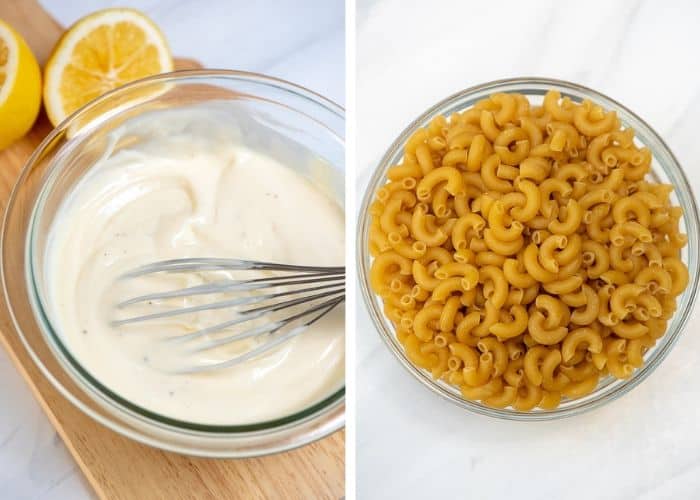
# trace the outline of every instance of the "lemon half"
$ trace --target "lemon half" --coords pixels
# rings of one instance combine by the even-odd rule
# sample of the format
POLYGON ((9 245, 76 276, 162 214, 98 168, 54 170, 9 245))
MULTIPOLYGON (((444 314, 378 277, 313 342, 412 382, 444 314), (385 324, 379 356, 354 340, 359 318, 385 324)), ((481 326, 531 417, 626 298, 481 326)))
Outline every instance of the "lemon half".
POLYGON ((0 20, 0 150, 5 148, 26 134, 31 128, 35 121, 40 109, 41 101, 41 73, 37 61, 23 38, 7 24, 0 20))
POLYGON ((73 112, 91 100, 130 81, 173 70, 173 61, 166 39, 156 25, 141 12, 131 9, 118 8, 104 10, 88 15, 77 22, 60 38, 45 67, 44 98, 46 111, 51 122, 56 125, 73 112))

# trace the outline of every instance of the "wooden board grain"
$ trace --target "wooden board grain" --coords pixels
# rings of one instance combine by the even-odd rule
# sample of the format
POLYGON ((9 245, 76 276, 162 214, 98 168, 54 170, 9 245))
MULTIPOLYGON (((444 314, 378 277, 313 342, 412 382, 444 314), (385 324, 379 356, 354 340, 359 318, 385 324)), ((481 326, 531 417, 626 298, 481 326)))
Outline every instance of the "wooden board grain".
MULTIPOLYGON (((102 426, 86 416, 58 393, 33 363, 14 330, 3 301, 0 305, 0 341, 99 497, 110 499, 161 499, 165 500, 192 499, 255 499, 259 498, 322 499, 339 499, 344 493, 344 432, 340 431, 320 441, 294 451, 261 458, 241 460, 219 460, 195 458, 164 452, 132 441, 102 426)), ((63 30, 34 0, 3 0, 0 4, 0 18, 9 23, 23 35, 42 65, 63 30)), ((10 192, 25 161, 33 150, 52 128, 43 112, 32 131, 24 138, 0 154, 0 217, 4 212, 10 192)), ((175 64, 178 69, 199 67, 194 60, 178 59, 175 64)))

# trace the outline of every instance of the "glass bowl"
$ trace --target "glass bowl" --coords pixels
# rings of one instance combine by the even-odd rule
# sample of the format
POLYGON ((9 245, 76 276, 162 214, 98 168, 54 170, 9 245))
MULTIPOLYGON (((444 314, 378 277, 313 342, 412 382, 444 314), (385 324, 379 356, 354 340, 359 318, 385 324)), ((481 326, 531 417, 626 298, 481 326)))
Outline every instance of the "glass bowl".
POLYGON ((546 78, 518 78, 490 82, 467 89, 451 96, 431 107, 411 123, 397 138, 384 155, 370 180, 362 202, 359 215, 357 248, 359 283, 369 314, 383 341, 404 367, 422 384, 449 401, 473 412, 497 418, 526 421, 547 420, 576 415, 618 398, 632 389, 650 375, 668 354, 678 339, 689 317, 696 299, 699 276, 694 271, 698 267, 699 227, 698 209, 688 181, 680 165, 668 147, 655 131, 639 117, 621 104, 598 92, 574 83, 546 78), (441 381, 433 380, 428 372, 413 365, 406 356, 402 346, 395 337, 393 326, 383 313, 381 300, 369 287, 369 273, 371 258, 368 248, 369 234, 369 206, 376 190, 385 183, 388 168, 402 159, 404 143, 417 129, 426 126, 435 115, 446 115, 469 108, 477 101, 497 92, 522 93, 534 103, 541 102, 544 95, 551 88, 579 103, 582 99, 590 99, 608 109, 616 110, 624 126, 635 128, 637 142, 650 148, 653 154, 651 175, 656 181, 674 184, 675 190, 671 200, 685 211, 680 227, 688 234, 688 245, 683 249, 682 258, 690 270, 690 281, 687 288, 678 299, 677 311, 669 323, 668 331, 644 357, 646 363, 628 379, 622 380, 608 376, 601 380, 595 391, 579 399, 564 399, 557 409, 520 412, 510 408, 496 409, 462 398, 458 389, 441 381))
POLYGON ((273 420, 245 425, 206 425, 177 421, 140 408, 110 391, 89 374, 63 345, 42 305, 41 253, 55 209, 75 185, 111 145, 108 133, 126 121, 141 118, 155 110, 172 110, 194 105, 205 106, 212 120, 219 119, 234 124, 244 145, 255 150, 273 150, 279 155, 292 155, 304 151, 314 161, 286 163, 306 175, 321 162, 331 167, 323 187, 344 207, 344 110, 332 102, 310 91, 287 82, 257 74, 219 70, 194 70, 164 74, 134 82, 94 100, 60 124, 40 145, 29 159, 16 183, 7 206, 2 234, 2 282, 7 303, 16 331, 33 360, 58 391, 86 414, 115 431, 138 441, 163 449, 192 455, 231 458, 257 456, 291 449, 321 438, 344 426, 345 393, 344 384, 332 394, 297 413, 273 420))

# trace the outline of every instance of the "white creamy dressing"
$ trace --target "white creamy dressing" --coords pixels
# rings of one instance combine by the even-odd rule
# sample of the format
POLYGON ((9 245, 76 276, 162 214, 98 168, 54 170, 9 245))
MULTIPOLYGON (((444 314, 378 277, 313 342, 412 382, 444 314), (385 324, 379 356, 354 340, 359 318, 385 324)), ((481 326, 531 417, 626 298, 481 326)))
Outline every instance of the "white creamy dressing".
MULTIPOLYGON (((110 326, 111 319, 228 298, 211 296, 146 303, 115 313, 114 303, 137 295, 195 285, 220 279, 260 277, 260 273, 237 271, 155 275, 131 280, 115 280, 119 275, 141 264, 172 258, 195 257, 239 258, 304 265, 337 266, 344 262, 344 214, 337 203, 303 176, 269 156, 234 143, 214 122, 204 125, 197 118, 195 126, 166 127, 133 145, 121 147, 100 159, 61 206, 52 225, 46 258, 49 309, 54 326, 72 355, 94 377, 120 397, 156 413, 188 422, 227 425, 254 423, 287 416, 329 396, 344 384, 344 311, 340 306, 299 336, 267 354, 231 368, 196 374, 175 374, 172 369, 228 359, 259 341, 251 340, 196 353, 184 353, 180 345, 163 340, 234 318, 234 312, 225 309, 118 327, 110 326)), ((115 142, 133 132, 127 129, 116 135, 115 142)), ((186 123, 189 115, 184 111, 176 118, 186 123)))

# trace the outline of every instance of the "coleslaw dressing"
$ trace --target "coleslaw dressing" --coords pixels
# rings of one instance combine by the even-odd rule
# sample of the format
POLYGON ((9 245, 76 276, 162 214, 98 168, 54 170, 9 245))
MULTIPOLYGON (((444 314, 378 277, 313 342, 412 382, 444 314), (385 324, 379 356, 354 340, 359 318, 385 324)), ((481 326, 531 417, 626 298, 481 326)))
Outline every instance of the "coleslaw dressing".
MULTIPOLYGON (((298 337, 267 354, 231 368, 195 374, 176 374, 170 369, 187 364, 226 360, 250 345, 228 345, 182 357, 182 352, 169 349, 163 339, 231 319, 231 310, 209 311, 188 316, 118 327, 110 326, 116 302, 144 293, 199 284, 212 279, 259 277, 246 272, 224 271, 153 276, 134 280, 116 280, 121 274, 139 265, 165 259, 189 257, 224 257, 307 265, 343 265, 344 256, 344 215, 339 205, 320 188, 275 158, 227 140, 214 125, 195 120, 191 127, 181 124, 150 133, 149 139, 104 155, 79 182, 57 212, 51 230, 45 260, 48 294, 48 308, 54 328, 71 354, 88 373, 115 394, 146 410, 177 420, 214 425, 250 424, 285 417, 329 396, 343 386, 344 344, 344 310, 337 308, 298 337)), ((187 302, 142 304, 135 312, 148 313, 161 307, 191 305, 187 302)), ((186 113, 179 118, 187 123, 186 113)))

